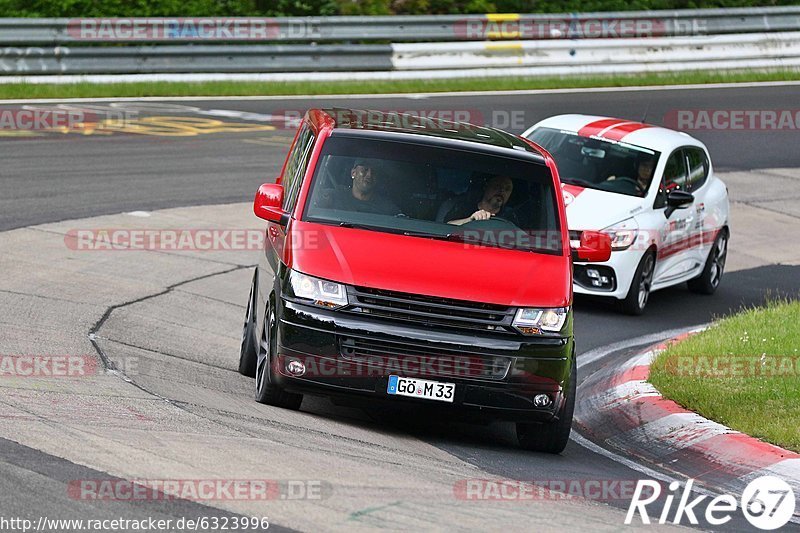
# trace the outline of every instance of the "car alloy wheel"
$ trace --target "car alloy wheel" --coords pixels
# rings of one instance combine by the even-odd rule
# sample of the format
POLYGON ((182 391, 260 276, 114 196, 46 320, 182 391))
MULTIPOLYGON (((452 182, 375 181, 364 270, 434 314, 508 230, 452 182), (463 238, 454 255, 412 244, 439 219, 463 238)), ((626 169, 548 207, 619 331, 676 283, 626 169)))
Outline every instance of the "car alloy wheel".
POLYGON ((645 309, 650 294, 654 272, 654 267, 655 261, 652 254, 645 255, 645 257, 639 283, 638 292, 638 304, 641 309, 645 309))
POLYGON ((727 253, 727 236, 722 232, 712 252, 713 256, 711 265, 710 280, 712 287, 716 288, 719 284, 721 280, 725 265, 727 253))

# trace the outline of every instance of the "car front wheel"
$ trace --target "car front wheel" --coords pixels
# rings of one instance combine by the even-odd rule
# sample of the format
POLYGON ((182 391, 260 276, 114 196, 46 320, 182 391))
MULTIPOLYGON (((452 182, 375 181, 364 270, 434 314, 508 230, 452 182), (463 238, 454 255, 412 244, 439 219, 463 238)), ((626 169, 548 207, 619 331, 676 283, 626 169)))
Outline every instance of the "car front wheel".
POLYGON ((523 449, 532 451, 556 454, 562 453, 568 442, 573 418, 577 384, 577 377, 576 360, 573 354, 567 395, 556 420, 540 424, 530 423, 516 423, 516 431, 519 444, 523 449))
POLYGON ((274 307, 274 302, 270 302, 267 311, 258 352, 256 368, 256 383, 255 400, 260 403, 293 410, 299 409, 303 398, 302 394, 291 393, 285 391, 272 382, 271 375, 271 366, 276 357, 277 329, 276 317, 274 307))
POLYGON ((631 315, 641 315, 644 311, 650 295, 654 274, 656 256, 654 250, 648 250, 642 258, 636 270, 627 295, 625 299, 621 301, 621 308, 624 313, 631 315))
POLYGON ((255 377, 256 373, 256 361, 257 357, 255 329, 256 331, 255 308, 254 304, 256 287, 256 277, 255 274, 252 282, 243 326, 240 350, 240 357, 238 370, 240 374, 249 377, 255 377))

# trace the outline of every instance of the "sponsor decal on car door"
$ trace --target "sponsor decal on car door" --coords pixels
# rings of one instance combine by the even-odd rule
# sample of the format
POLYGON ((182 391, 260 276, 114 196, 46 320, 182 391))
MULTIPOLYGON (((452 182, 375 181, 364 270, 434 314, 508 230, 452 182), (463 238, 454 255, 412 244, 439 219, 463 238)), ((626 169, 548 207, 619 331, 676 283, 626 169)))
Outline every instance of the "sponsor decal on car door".
POLYGON ((697 219, 695 203, 684 208, 671 210, 666 204, 666 196, 671 192, 677 190, 686 190, 688 183, 686 161, 684 152, 681 148, 671 154, 666 163, 659 193, 659 201, 663 201, 665 213, 672 211, 666 219, 662 228, 658 253, 655 276, 655 283, 671 280, 684 274, 695 266, 696 260, 692 257, 693 253, 692 249, 698 246, 698 235, 695 225, 697 219))

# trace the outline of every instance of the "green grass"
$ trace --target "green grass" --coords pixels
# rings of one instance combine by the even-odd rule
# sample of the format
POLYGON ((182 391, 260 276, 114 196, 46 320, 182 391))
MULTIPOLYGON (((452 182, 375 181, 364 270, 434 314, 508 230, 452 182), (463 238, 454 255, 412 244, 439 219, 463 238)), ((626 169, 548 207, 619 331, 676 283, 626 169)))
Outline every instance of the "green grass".
POLYGON ((519 77, 437 80, 310 82, 244 82, 228 81, 191 83, 185 82, 148 82, 95 84, 82 82, 73 84, 0 84, 0 99, 45 98, 174 96, 240 96, 263 95, 344 94, 370 94, 460 91, 513 90, 598 87, 642 86, 677 84, 697 84, 731 82, 785 81, 800 80, 800 70, 782 70, 770 72, 694 72, 617 76, 563 77, 519 77))
POLYGON ((671 346, 658 356, 651 368, 650 382, 664 395, 688 409, 737 430, 791 450, 800 452, 800 302, 773 301, 760 308, 752 308, 718 321, 709 329, 671 346))

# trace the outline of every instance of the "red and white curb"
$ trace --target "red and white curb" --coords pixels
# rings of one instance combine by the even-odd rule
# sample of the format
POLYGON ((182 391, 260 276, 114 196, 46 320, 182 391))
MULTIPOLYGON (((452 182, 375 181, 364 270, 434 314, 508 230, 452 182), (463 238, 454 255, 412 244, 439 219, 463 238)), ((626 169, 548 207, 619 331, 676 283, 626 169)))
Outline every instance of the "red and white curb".
POLYGON ((633 356, 623 365, 599 370, 580 385, 578 393, 575 422, 580 432, 595 443, 672 474, 678 478, 694 479, 696 483, 711 490, 739 494, 751 480, 764 475, 774 475, 791 485, 796 494, 800 496, 800 455, 736 431, 698 415, 665 398, 647 381, 650 365, 657 354, 664 350, 669 343, 679 341, 698 330, 681 335, 633 356))

